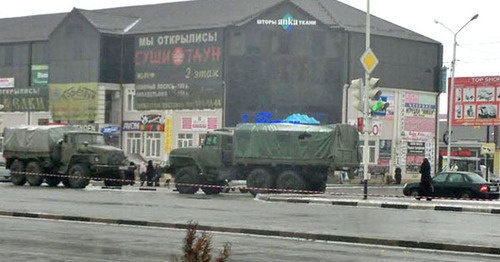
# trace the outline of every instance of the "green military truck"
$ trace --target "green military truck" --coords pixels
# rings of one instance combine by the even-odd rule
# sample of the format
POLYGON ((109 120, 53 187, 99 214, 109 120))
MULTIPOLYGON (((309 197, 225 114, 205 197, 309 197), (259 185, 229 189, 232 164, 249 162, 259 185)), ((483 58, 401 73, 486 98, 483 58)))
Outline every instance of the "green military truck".
POLYGON ((102 133, 92 132, 74 128, 69 126, 19 126, 17 127, 5 127, 4 132, 4 149, 3 156, 6 160, 6 167, 11 173, 11 180, 14 185, 23 185, 27 182, 32 186, 39 186, 45 181, 49 186, 56 187, 61 181, 66 187, 77 188, 84 188, 88 185, 91 178, 103 178, 106 186, 114 186, 121 185, 120 179, 124 165, 125 156, 121 149, 106 145, 102 133))
POLYGON ((352 172, 359 167, 361 156, 359 149, 359 135, 355 127, 343 124, 337 124, 320 126, 289 124, 242 124, 237 126, 233 132, 226 130, 218 130, 207 133, 204 143, 201 147, 181 148, 172 150, 169 157, 169 170, 175 177, 177 191, 183 194, 193 194, 198 191, 200 184, 213 186, 202 186, 201 189, 207 194, 219 194, 226 180, 246 180, 247 186, 252 194, 263 191, 257 188, 321 191, 325 190, 328 172, 334 170, 341 170, 352 172))

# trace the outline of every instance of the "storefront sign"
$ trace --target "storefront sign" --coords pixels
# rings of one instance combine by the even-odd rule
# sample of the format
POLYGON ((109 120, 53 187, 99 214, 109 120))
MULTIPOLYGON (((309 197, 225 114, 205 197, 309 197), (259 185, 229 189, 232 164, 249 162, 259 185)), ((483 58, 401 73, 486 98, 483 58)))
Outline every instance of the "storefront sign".
POLYGON ((204 117, 198 116, 200 117, 184 117, 182 118, 182 122, 181 129, 184 131, 204 131, 217 129, 217 117, 204 117))
POLYGON ((31 86, 47 86, 49 82, 49 66, 47 65, 32 65, 31 70, 32 75, 31 76, 31 86))
POLYGON ((257 19, 256 21, 257 25, 277 26, 281 26, 285 31, 290 32, 291 32, 294 27, 299 26, 316 26, 318 21, 314 20, 295 19, 290 13, 286 13, 282 18, 278 19, 257 19))
POLYGON ((460 77, 454 79, 454 86, 452 104, 452 125, 472 126, 500 125, 500 119, 498 111, 500 107, 500 76, 486 76, 484 77, 460 77))
POLYGON ((159 34, 136 36, 135 55, 135 81, 136 85, 135 108, 139 110, 191 109, 218 108, 222 107, 223 86, 222 81, 222 63, 223 59, 222 40, 222 30, 207 30, 205 31, 193 31, 185 33, 159 34))
POLYGON ((0 88, 14 88, 15 86, 15 78, 0 78, 0 88))
POLYGON ((109 126, 101 128, 101 133, 106 134, 112 134, 119 133, 119 132, 121 128, 120 126, 109 126))
POLYGON ((172 118, 170 117, 166 117, 164 121, 165 121, 164 136, 164 152, 168 154, 169 154, 172 149, 172 131, 173 127, 172 122, 172 118))
POLYGON ((91 121, 98 122, 98 83, 73 83, 71 84, 50 84, 50 110, 54 121, 70 122, 71 121, 91 121))
POLYGON ((163 132, 164 130, 164 119, 162 115, 158 114, 151 114, 147 115, 142 115, 141 120, 140 131, 154 131, 163 132))
POLYGON ((125 131, 140 131, 141 121, 124 121, 122 130, 125 131))
POLYGON ((15 88, 9 88, 4 89, 0 88, 0 104, 4 105, 3 111, 8 112, 23 112, 48 111, 49 107, 48 98, 49 89, 46 85, 45 87, 15 88))

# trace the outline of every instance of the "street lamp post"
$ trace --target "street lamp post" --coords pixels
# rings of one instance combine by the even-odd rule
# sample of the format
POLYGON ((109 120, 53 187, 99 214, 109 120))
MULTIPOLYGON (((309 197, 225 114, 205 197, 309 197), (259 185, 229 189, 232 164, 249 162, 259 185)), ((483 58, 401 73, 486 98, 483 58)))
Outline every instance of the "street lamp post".
POLYGON ((449 92, 449 96, 448 105, 449 109, 448 114, 448 130, 447 159, 447 164, 446 166, 448 170, 450 170, 451 162, 451 142, 452 120, 453 111, 452 105, 454 90, 454 79, 455 71, 456 57, 457 37, 458 33, 468 25, 472 21, 478 18, 478 14, 476 14, 456 32, 453 31, 445 25, 437 20, 433 21, 437 24, 440 24, 454 35, 453 54, 451 65, 451 78, 449 92))

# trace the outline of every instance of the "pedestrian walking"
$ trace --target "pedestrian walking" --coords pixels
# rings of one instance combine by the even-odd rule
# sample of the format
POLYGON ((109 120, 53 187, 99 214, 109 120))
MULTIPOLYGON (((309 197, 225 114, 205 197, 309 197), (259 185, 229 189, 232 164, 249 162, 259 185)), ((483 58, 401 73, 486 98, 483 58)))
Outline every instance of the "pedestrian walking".
POLYGON ((155 174, 155 171, 152 160, 149 160, 146 169, 146 174, 147 186, 153 186, 153 178, 155 174))
POLYGON ((419 189, 420 197, 416 199, 421 200, 419 199, 423 197, 427 197, 427 201, 431 200, 430 196, 432 191, 432 186, 431 181, 432 181, 430 173, 431 171, 431 167, 429 162, 427 158, 424 158, 420 168, 421 177, 420 186, 420 191, 419 189))
POLYGON ((402 177, 401 172, 402 172, 400 167, 398 167, 400 166, 396 167, 395 172, 395 183, 397 184, 401 184, 401 179, 402 177))
POLYGON ((130 162, 128 169, 125 172, 125 180, 127 180, 126 184, 134 185, 135 183, 135 171, 137 167, 136 166, 134 162, 130 162))

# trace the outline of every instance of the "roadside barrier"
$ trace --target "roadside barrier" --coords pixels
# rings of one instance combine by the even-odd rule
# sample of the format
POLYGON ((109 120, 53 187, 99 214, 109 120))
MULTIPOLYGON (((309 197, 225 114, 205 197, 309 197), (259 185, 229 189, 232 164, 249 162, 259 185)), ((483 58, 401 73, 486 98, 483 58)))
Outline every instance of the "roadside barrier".
MULTIPOLYGON (((332 192, 304 190, 269 188, 261 188, 241 186, 219 185, 183 183, 172 183, 175 185, 188 187, 211 188, 219 188, 223 190, 233 191, 237 190, 244 191, 254 191, 258 193, 287 193, 317 195, 352 196, 364 197, 364 194, 332 192)), ((46 173, 35 173, 23 171, 24 172, 15 171, 11 171, 12 174, 21 174, 34 176, 35 175, 47 177, 57 177, 62 179, 66 178, 85 179, 100 181, 109 181, 127 183, 137 182, 135 180, 99 177, 85 177, 46 173)), ((498 199, 469 198, 463 198, 422 196, 422 197, 395 195, 368 194, 369 197, 385 197, 405 199, 409 199, 413 198, 424 201, 427 199, 432 200, 461 200, 484 201, 494 201, 498 199)))

